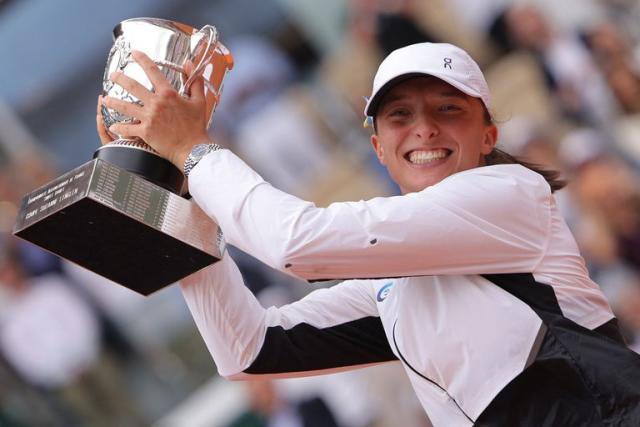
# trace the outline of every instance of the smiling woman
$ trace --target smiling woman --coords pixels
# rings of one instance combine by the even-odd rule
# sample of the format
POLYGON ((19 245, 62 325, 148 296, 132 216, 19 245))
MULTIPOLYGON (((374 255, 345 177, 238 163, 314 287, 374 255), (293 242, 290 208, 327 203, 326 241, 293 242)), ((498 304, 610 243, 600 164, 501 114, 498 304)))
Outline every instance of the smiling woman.
MULTIPOLYGON (((402 196, 333 204, 323 209, 272 187, 229 150, 220 148, 203 156, 191 169, 187 182, 194 201, 223 228, 227 242, 285 273, 308 280, 351 279, 330 288, 317 290, 301 300, 282 307, 264 309, 244 285, 241 274, 228 254, 219 262, 187 278, 181 284, 187 304, 222 376, 235 379, 316 375, 392 361, 401 362, 433 426, 531 426, 640 425, 640 358, 626 347, 605 296, 589 276, 575 242, 556 205, 550 179, 496 149, 497 129, 486 114, 491 111, 488 87, 480 69, 465 51, 448 44, 420 43, 394 51, 380 64, 364 115, 375 117, 376 131, 370 140, 379 158, 402 189, 402 196)), ((158 125, 145 141, 181 167, 189 148, 203 140, 196 99, 185 101, 159 91, 146 94, 143 118, 158 125)), ((157 75, 153 65, 140 56, 138 60, 148 74, 157 75)))

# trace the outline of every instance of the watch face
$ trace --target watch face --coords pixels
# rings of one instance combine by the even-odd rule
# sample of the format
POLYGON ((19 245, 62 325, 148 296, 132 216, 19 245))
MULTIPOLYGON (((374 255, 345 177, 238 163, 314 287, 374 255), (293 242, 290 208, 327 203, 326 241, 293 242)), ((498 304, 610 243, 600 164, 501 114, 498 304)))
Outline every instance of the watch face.
POLYGON ((193 147, 191 154, 195 157, 198 158, 203 156, 209 152, 209 148, 208 144, 198 144, 193 147))

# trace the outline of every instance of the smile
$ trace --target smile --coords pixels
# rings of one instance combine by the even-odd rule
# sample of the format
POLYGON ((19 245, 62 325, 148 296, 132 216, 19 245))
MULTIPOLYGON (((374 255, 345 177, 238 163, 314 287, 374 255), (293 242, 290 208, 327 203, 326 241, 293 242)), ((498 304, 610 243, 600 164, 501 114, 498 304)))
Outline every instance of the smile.
POLYGON ((405 156, 410 163, 414 164, 424 164, 436 161, 447 157, 451 154, 451 150, 445 149, 436 149, 432 150, 415 150, 410 152, 405 156))

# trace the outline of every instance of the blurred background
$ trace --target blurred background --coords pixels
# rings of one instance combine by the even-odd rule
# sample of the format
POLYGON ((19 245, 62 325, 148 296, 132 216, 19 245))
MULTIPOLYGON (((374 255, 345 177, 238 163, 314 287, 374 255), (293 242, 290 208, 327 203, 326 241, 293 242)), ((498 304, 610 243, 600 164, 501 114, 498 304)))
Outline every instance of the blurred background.
MULTIPOLYGON (((76 0, 0 0, 0 426, 52 425, 57 426, 342 426, 346 427, 429 426, 398 364, 318 378, 244 384, 220 380, 176 285, 145 298, 11 236, 21 196, 90 159, 99 142, 95 130, 95 110, 114 25, 130 17, 151 16, 181 21, 197 27, 213 23, 236 59, 210 130, 215 141, 234 150, 275 186, 320 204, 395 194, 397 189, 374 158, 362 112, 377 64, 390 50, 419 41, 452 41, 470 52, 483 68, 491 89, 502 149, 523 158, 561 170, 571 184, 556 195, 593 276, 607 294, 633 349, 640 351, 640 28, 640 3, 636 0, 403 0, 393 1, 373 0, 151 0, 96 2, 76 0)), ((277 274, 246 255, 233 250, 248 285, 265 305, 282 305, 318 287, 277 274)))

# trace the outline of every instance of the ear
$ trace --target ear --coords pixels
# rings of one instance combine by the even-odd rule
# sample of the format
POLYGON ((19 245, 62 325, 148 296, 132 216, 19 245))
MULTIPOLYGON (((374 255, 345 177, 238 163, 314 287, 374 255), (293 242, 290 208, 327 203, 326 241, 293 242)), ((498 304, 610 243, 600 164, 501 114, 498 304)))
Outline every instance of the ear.
POLYGON ((384 151, 381 143, 377 134, 372 134, 370 140, 377 157, 381 164, 386 166, 384 158, 384 151))
POLYGON ((497 127, 493 124, 487 126, 485 133, 484 138, 481 145, 481 152, 484 156, 490 154, 493 150, 497 142, 498 138, 498 131, 497 127))

